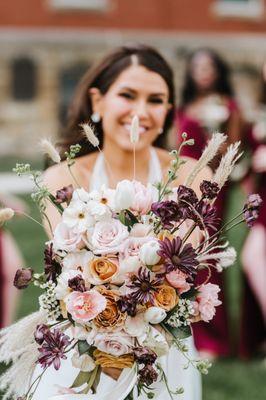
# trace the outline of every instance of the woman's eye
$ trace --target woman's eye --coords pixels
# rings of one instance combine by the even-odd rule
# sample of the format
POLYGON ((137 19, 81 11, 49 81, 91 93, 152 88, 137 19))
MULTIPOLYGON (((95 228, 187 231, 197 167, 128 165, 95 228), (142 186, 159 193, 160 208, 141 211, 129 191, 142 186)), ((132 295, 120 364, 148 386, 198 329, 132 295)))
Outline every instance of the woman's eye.
POLYGON ((125 93, 122 93, 118 94, 122 97, 129 99, 133 99, 133 95, 129 93, 123 92, 125 93))
POLYGON ((162 104, 163 103, 163 99, 159 98, 150 98, 149 101, 154 104, 162 104))

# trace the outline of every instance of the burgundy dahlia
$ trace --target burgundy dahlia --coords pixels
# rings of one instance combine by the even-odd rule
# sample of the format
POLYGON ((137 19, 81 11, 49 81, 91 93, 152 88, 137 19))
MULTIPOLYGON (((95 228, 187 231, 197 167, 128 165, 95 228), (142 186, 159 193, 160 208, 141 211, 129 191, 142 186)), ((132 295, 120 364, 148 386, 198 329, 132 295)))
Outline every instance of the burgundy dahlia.
POLYGON ((59 190, 57 190, 56 195, 56 203, 59 204, 66 203, 68 206, 70 202, 71 201, 74 189, 72 184, 71 184, 67 186, 66 186, 59 190))
POLYGON ((195 205, 198 203, 198 199, 196 194, 194 190, 190 188, 183 185, 180 185, 178 188, 177 193, 177 197, 178 203, 183 203, 187 204, 188 203, 194 206, 195 205))
POLYGON ((217 225, 219 221, 219 218, 217 218, 217 212, 216 208, 205 202, 201 202, 195 208, 196 212, 195 213, 192 209, 191 212, 191 219, 198 225, 200 229, 204 229, 205 228, 210 229, 217 230, 217 225))
POLYGON ((215 182, 208 181, 204 179, 200 185, 200 189, 202 193, 202 197, 207 199, 212 200, 216 198, 220 190, 218 184, 215 182))
POLYGON ((27 288, 30 283, 31 283, 33 275, 33 270, 30 268, 24 268, 17 270, 14 278, 13 285, 18 289, 23 289, 27 288))
POLYGON ((145 366, 138 372, 139 379, 139 383, 142 384, 149 386, 153 384, 152 383, 156 382, 158 377, 158 374, 155 369, 152 365, 149 364, 145 366))
POLYGON ((196 268, 199 263, 196 258, 196 253, 194 249, 191 244, 186 244, 182 247, 182 241, 180 237, 176 237, 172 240, 166 238, 160 242, 160 249, 158 253, 164 260, 165 272, 168 273, 175 270, 179 270, 188 275, 188 276, 192 281, 196 274, 196 268))
POLYGON ((157 358, 157 354, 153 351, 147 347, 135 347, 133 350, 133 354, 135 359, 139 364, 143 364, 147 365, 149 364, 151 365, 155 362, 157 358))
POLYGON ((180 209, 180 208, 176 202, 171 200, 172 201, 167 201, 155 202, 151 205, 151 209, 154 214, 159 217, 162 223, 164 229, 171 229, 173 226, 173 222, 179 221, 182 217, 183 215, 180 209))
POLYGON ((137 312, 137 304, 135 300, 129 296, 122 296, 117 302, 117 304, 121 312, 125 312, 130 316, 132 317, 136 316, 137 312))
POLYGON ((45 265, 44 270, 48 281, 50 280, 55 281, 57 276, 61 273, 62 268, 59 262, 56 260, 55 255, 53 251, 53 244, 49 244, 51 245, 47 245, 44 251, 44 261, 45 265))
POLYGON ((259 194, 253 194, 249 195, 243 209, 244 213, 244 218, 248 226, 251 227, 258 218, 259 214, 259 210, 263 202, 259 194))
POLYGON ((85 282, 81 275, 78 275, 68 280, 68 284, 69 288, 70 288, 75 291, 84 292, 86 291, 85 282))
POLYGON ((45 368, 51 366, 52 364, 57 371, 61 365, 61 359, 66 359, 65 351, 67 346, 71 344, 70 338, 58 329, 55 329, 52 333, 50 330, 44 334, 44 340, 41 347, 38 349, 41 354, 38 359, 38 361, 44 369, 45 368))
POLYGON ((141 304, 144 304, 150 302, 153 304, 154 300, 154 292, 156 292, 163 281, 163 278, 157 278, 151 279, 151 272, 145 268, 141 267, 138 271, 137 275, 133 275, 130 277, 131 281, 127 286, 133 290, 129 295, 132 299, 141 304))

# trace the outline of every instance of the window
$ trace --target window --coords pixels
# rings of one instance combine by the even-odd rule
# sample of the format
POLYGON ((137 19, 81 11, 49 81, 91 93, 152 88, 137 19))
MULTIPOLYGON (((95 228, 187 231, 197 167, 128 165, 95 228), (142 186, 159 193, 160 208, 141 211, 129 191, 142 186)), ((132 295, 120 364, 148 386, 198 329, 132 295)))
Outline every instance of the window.
POLYGON ((264 9, 264 4, 263 0, 216 0, 213 7, 215 13, 220 16, 229 17, 235 17, 255 19, 259 19, 263 17, 264 9))
POLYGON ((12 76, 12 84, 11 91, 13 99, 19 101, 28 101, 33 100, 36 94, 36 67, 34 63, 31 59, 27 58, 19 58, 14 60, 11 66, 12 76))
POLYGON ((92 11, 106 11, 108 8, 109 4, 109 0, 49 0, 49 5, 50 3, 51 8, 58 10, 67 11, 85 11, 83 10, 92 11))
POLYGON ((84 63, 79 63, 61 71, 60 73, 59 80, 60 99, 59 102, 59 116, 60 122, 64 124, 66 120, 67 112, 75 90, 78 83, 81 77, 82 77, 89 67, 89 65, 84 63))

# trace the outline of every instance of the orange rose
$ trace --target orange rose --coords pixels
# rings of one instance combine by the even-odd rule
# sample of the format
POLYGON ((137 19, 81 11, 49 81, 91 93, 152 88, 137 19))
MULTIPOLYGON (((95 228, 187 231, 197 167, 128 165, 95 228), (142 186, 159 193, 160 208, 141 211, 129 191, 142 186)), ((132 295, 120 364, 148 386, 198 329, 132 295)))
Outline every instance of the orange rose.
POLYGON ((113 290, 109 290, 105 289, 106 288, 102 286, 98 288, 99 292, 106 298, 107 302, 106 308, 99 314, 95 317, 93 321, 96 327, 101 331, 111 331, 120 327, 124 324, 126 317, 126 313, 122 313, 118 307, 117 302, 119 298, 119 292, 113 290))
POLYGON ((95 359, 95 365, 99 365, 103 368, 109 368, 111 367, 121 369, 127 368, 131 368, 133 366, 134 362, 134 356, 131 354, 126 354, 118 357, 108 354, 97 349, 93 351, 93 355, 95 359))
POLYGON ((88 275, 88 280, 93 284, 100 284, 108 282, 110 282, 114 276, 115 276, 118 271, 118 264, 114 261, 118 261, 114 258, 115 259, 109 259, 106 257, 100 257, 92 260, 89 264, 89 275, 91 275, 92 280, 88 275))
POLYGON ((155 292, 154 297, 155 305, 164 309, 167 311, 169 311, 177 304, 179 299, 177 295, 176 290, 172 287, 166 284, 164 284, 159 287, 157 292, 155 292))

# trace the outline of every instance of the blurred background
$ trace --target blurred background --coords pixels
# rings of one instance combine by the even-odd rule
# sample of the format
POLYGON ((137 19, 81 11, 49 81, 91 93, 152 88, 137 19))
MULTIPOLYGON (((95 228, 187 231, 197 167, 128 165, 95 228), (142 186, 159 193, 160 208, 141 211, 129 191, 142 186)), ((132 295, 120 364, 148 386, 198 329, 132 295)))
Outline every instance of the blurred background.
MULTIPOLYGON (((177 108, 181 105, 188 56, 194 51, 202 47, 214 50, 231 67, 231 82, 235 94, 234 99, 246 127, 245 133, 254 126, 254 116, 262 89, 262 67, 266 60, 266 0, 61 0, 14 0, 0 2, 0 203, 18 208, 39 218, 38 212, 30 198, 31 183, 23 179, 18 180, 11 171, 16 162, 30 162, 34 167, 43 169, 43 161, 38 150, 38 141, 45 136, 56 140, 60 127, 65 121, 67 109, 77 83, 87 68, 111 48, 128 43, 144 43, 158 48, 174 69, 177 94, 177 108)), ((262 400, 266 398, 265 374, 266 370, 265 353, 259 348, 245 354, 238 351, 240 341, 245 281, 239 257, 237 264, 226 275, 226 300, 230 323, 229 327, 231 352, 229 357, 217 358, 208 376, 204 377, 204 400, 262 400)), ((9 251, 14 257, 8 273, 0 271, 0 280, 10 283, 18 262, 40 271, 43 264, 43 245, 46 237, 41 228, 24 218, 20 218, 7 225, 2 235, 12 233, 13 237, 7 244, 8 250, 2 246, 2 254, 9 251)), ((33 288, 23 293, 15 305, 16 292, 6 287, 1 304, 9 298, 9 307, 5 321, 23 316, 38 307, 37 299, 38 291, 33 288)), ((248 173, 244 171, 228 195, 227 218, 235 212, 246 193, 246 183, 240 180, 248 173)), ((231 233, 231 238, 240 255, 247 233, 245 227, 231 233)), ((176 145, 175 137, 178 127, 173 127, 171 146, 176 145)), ((248 154, 255 150, 251 144, 246 144, 248 154)), ((261 135, 263 146, 266 141, 266 136, 261 135)))

